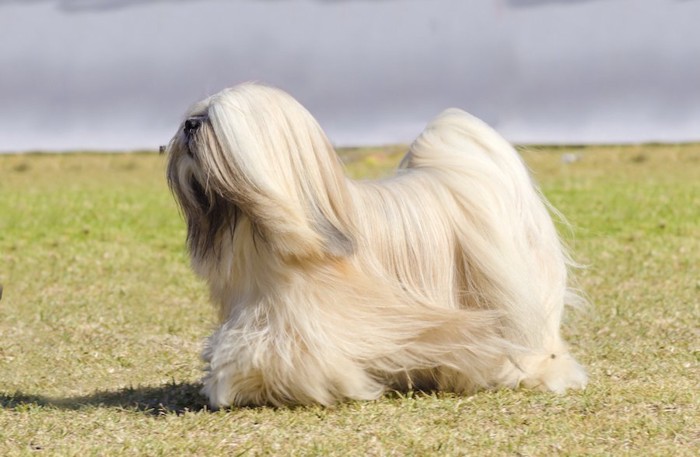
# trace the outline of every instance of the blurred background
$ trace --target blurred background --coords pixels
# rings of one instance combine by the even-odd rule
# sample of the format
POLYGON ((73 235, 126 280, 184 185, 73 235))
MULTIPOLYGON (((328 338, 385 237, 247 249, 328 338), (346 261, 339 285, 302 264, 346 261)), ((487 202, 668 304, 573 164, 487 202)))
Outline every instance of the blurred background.
POLYGON ((700 141, 700 0, 232 0, 0 0, 0 151, 124 150, 155 149, 170 139, 188 105, 227 86, 251 80, 279 86, 300 100, 317 118, 336 146, 369 145, 409 142, 421 131, 426 122, 446 107, 458 106, 488 121, 514 143, 612 143, 700 141))

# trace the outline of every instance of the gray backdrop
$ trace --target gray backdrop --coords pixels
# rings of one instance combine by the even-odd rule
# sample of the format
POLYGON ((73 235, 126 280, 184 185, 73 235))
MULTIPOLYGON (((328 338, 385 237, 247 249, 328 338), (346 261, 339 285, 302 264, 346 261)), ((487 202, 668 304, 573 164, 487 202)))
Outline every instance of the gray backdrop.
POLYGON ((282 86, 310 109, 337 145, 409 142, 432 116, 448 106, 459 106, 487 120, 513 142, 623 142, 700 140, 700 1, 690 0, 299 0, 168 0, 152 1, 114 0, 0 0, 0 151, 35 150, 154 148, 168 140, 189 104, 224 87, 250 79, 282 86))

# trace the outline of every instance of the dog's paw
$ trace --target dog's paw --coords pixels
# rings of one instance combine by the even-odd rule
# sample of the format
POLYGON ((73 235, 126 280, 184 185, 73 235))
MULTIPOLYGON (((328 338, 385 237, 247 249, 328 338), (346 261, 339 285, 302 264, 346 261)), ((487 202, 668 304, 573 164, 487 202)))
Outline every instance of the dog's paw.
POLYGON ((509 361, 502 372, 499 384, 510 387, 522 387, 564 394, 569 389, 582 389, 586 386, 588 377, 584 368, 568 353, 553 353, 545 355, 529 355, 514 361, 509 361))
POLYGON ((587 383, 587 375, 583 367, 569 354, 565 353, 560 355, 552 354, 537 363, 530 375, 522 380, 522 385, 525 387, 551 391, 559 394, 563 394, 569 389, 583 389, 587 383))

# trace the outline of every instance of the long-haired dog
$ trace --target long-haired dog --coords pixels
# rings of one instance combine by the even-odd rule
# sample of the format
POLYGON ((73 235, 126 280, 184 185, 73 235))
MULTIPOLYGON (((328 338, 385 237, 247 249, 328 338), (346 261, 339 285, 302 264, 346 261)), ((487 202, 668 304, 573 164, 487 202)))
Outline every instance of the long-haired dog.
POLYGON ((282 90, 254 84, 245 84, 223 91, 194 105, 168 146, 167 178, 187 221, 187 241, 194 271, 206 280, 218 312, 219 327, 208 340, 202 355, 208 366, 203 389, 213 407, 244 405, 330 404, 343 399, 375 399, 388 389, 436 389, 468 393, 480 388, 528 386, 559 392, 585 386, 586 376, 559 336, 564 302, 575 297, 566 285, 568 260, 544 201, 515 150, 491 128, 463 111, 450 109, 438 116, 412 144, 394 178, 364 183, 348 179, 332 146, 310 112, 282 90))

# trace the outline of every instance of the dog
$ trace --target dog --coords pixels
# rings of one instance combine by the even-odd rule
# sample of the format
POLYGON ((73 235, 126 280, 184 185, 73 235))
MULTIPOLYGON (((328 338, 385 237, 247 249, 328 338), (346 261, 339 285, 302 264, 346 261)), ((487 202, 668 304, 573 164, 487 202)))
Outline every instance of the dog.
POLYGON ((556 231, 548 205, 513 146, 483 122, 459 109, 448 109, 432 121, 412 144, 392 178, 365 182, 348 179, 333 147, 315 119, 300 103, 280 89, 247 82, 222 91, 192 106, 168 146, 167 180, 187 223, 187 243, 193 270, 207 282, 218 314, 218 327, 207 340, 202 356, 207 365, 202 388, 213 409, 235 405, 330 405, 341 400, 375 400, 389 390, 427 389, 470 394, 480 389, 522 386, 560 392, 586 386, 586 372, 571 356, 559 333, 564 305, 578 300, 567 279, 573 264, 556 231))

